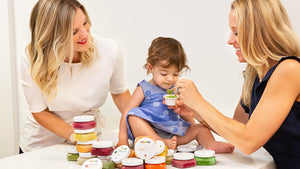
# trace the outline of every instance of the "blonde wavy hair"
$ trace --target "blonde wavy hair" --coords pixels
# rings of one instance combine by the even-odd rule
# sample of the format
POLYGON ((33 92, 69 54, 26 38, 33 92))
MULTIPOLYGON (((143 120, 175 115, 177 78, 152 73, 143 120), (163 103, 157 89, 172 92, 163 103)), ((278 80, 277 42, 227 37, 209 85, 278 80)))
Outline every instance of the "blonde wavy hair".
POLYGON ((300 56, 300 45, 296 34, 292 29, 291 24, 285 9, 279 0, 234 0, 231 5, 231 10, 234 10, 237 17, 238 27, 238 39, 244 57, 248 64, 247 65, 244 74, 245 81, 244 81, 242 93, 243 97, 243 102, 246 106, 250 107, 252 87, 256 76, 263 77, 263 69, 268 69, 270 66, 270 62, 278 62, 282 57, 289 56, 300 56))
MULTIPOLYGON (((77 0, 39 0, 34 7, 32 11, 30 20, 31 38, 31 42, 26 48, 27 54, 29 58, 31 66, 31 75, 36 84, 47 97, 50 100, 54 99, 57 93, 58 72, 61 64, 68 58, 70 63, 72 62, 74 53, 73 34, 73 18, 77 9, 80 8, 86 16, 88 22, 91 26, 91 22, 86 10, 77 0)), ((87 51, 79 53, 82 67, 90 65, 93 60, 94 55, 97 51, 91 34, 89 34, 89 48, 87 51)))

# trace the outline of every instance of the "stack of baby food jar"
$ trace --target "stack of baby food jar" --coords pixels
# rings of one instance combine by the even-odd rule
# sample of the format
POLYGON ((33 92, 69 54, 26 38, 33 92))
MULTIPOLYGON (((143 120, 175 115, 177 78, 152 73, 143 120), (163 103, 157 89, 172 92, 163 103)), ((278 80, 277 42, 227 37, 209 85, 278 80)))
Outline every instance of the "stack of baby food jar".
POLYGON ((75 116, 73 119, 73 124, 74 132, 73 139, 78 142, 77 143, 76 145, 76 149, 79 153, 79 156, 77 160, 78 164, 82 165, 85 161, 91 158, 95 158, 96 156, 91 154, 92 145, 95 140, 97 139, 97 135, 95 131, 96 123, 94 119, 94 116, 88 115, 83 115, 81 116, 75 116))

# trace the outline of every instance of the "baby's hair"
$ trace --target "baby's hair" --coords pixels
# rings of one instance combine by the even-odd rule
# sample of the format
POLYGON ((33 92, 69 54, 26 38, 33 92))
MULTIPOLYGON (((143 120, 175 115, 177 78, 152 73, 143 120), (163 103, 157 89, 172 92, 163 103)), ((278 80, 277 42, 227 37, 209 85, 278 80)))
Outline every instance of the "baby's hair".
POLYGON ((179 72, 185 69, 189 70, 190 69, 187 65, 187 62, 186 55, 182 46, 180 42, 173 38, 165 37, 158 37, 152 41, 151 45, 149 48, 148 53, 147 62, 144 66, 147 70, 147 63, 149 63, 153 66, 157 65, 160 61, 167 61, 167 65, 163 65, 163 67, 168 67, 172 65, 173 65, 177 68, 179 72))

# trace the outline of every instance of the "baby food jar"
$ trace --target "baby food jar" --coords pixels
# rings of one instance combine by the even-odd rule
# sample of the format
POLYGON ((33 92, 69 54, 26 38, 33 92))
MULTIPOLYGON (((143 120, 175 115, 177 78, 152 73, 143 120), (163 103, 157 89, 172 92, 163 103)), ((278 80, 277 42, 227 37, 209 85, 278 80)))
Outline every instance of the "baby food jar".
POLYGON ((126 158, 122 160, 122 165, 121 169, 144 169, 143 161, 142 159, 134 158, 126 158))
POLYGON ((86 160, 81 167, 81 169, 101 169, 103 168, 103 164, 102 164, 101 160, 100 160, 96 158, 92 158, 87 160, 86 160))
POLYGON ((166 162, 165 164, 166 158, 162 156, 156 156, 150 159, 146 159, 145 162, 145 169, 166 169, 166 162))
POLYGON ((149 136, 140 136, 135 139, 134 148, 135 153, 138 158, 143 159, 149 159, 155 156, 156 152, 156 142, 154 138, 149 136))
POLYGON ((97 156, 97 158, 101 160, 103 165, 103 168, 101 169, 114 169, 115 167, 114 163, 111 161, 111 156, 97 156))
POLYGON ((215 152, 216 151, 210 150, 198 150, 194 152, 194 154, 197 165, 214 165, 216 163, 215 152))
POLYGON ((134 151, 130 149, 127 145, 123 145, 121 146, 120 146, 114 150, 111 156, 111 160, 114 162, 116 167, 121 168, 122 164, 123 163, 121 163, 123 159, 127 158, 134 157, 134 151))
POLYGON ((171 94, 166 94, 168 95, 164 95, 165 100, 165 104, 169 106, 174 106, 176 101, 178 97, 177 95, 171 94))
POLYGON ((74 132, 73 139, 77 141, 81 141, 81 142, 94 140, 97 139, 97 134, 95 132, 95 128, 91 128, 93 129, 81 130, 74 130, 74 132))
POLYGON ((97 157, 93 155, 89 152, 87 153, 79 153, 79 158, 78 156, 77 162, 80 166, 81 165, 86 161, 92 158, 93 158, 97 157))
POLYGON ((94 116, 90 115, 82 115, 80 116, 75 116, 73 119, 73 123, 72 125, 74 129, 83 130, 94 128, 96 127, 96 123, 94 119, 94 116))
POLYGON ((83 153, 91 152, 93 142, 97 140, 92 140, 90 141, 77 141, 76 148, 77 151, 83 153))
POLYGON ((172 164, 173 167, 180 168, 184 168, 195 167, 196 165, 196 160, 194 158, 194 154, 192 153, 175 153, 173 157, 172 164))
POLYGON ((114 150, 113 143, 112 141, 108 140, 104 140, 100 141, 98 140, 94 142, 93 142, 91 151, 92 155, 103 156, 107 156, 111 155, 114 150))
POLYGON ((167 165, 171 165, 174 153, 175 153, 175 151, 171 149, 168 149, 168 153, 166 159, 166 163, 167 165))
POLYGON ((77 151, 75 146, 72 146, 69 151, 67 155, 67 160, 70 161, 77 161, 77 160, 79 156, 79 152, 77 151))
POLYGON ((156 154, 154 155, 166 157, 168 152, 168 148, 167 147, 164 143, 164 142, 160 140, 156 140, 156 154))
POLYGON ((193 152, 197 150, 197 146, 195 145, 188 144, 186 145, 180 145, 177 147, 177 151, 180 152, 195 153, 193 152))

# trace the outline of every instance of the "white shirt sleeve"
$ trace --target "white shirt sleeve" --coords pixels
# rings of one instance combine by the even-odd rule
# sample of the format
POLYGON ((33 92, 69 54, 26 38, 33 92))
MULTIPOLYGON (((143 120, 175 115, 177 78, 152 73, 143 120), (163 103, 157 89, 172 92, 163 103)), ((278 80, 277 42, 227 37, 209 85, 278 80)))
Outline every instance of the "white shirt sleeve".
POLYGON ((41 90, 36 84, 33 80, 30 71, 30 65, 29 60, 26 55, 22 58, 21 65, 21 84, 22 84, 25 97, 28 104, 28 109, 29 107, 30 112, 35 113, 40 112, 46 109, 48 107, 47 106, 44 99, 46 99, 45 98, 41 90))
POLYGON ((110 92, 114 94, 120 94, 124 92, 128 89, 125 82, 124 73, 123 56, 121 51, 118 45, 115 45, 115 48, 116 54, 114 58, 113 73, 110 80, 110 92))

